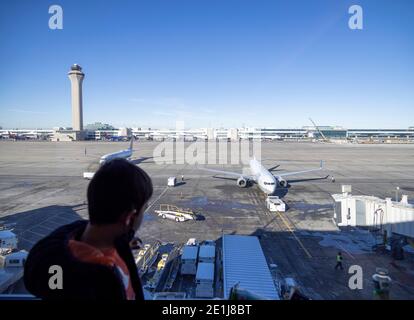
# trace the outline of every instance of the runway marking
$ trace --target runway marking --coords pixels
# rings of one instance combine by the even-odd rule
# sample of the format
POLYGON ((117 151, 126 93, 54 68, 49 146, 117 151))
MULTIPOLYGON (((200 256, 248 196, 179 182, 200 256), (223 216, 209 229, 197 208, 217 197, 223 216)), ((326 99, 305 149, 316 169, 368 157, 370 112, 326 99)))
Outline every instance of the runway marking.
POLYGON ((45 237, 45 234, 42 234, 38 232, 31 230, 33 229, 29 229, 24 232, 28 232, 28 231, 32 233, 37 236, 41 237, 41 238, 45 237))
POLYGON ((260 220, 260 218, 256 216, 220 216, 220 218, 233 219, 255 219, 260 220))
POLYGON ((32 243, 30 244, 35 244, 36 242, 37 241, 30 240, 26 238, 21 235, 19 235, 19 239, 22 239, 24 241, 32 243))
POLYGON ((258 198, 256 193, 254 193, 252 199, 253 197, 253 202, 255 205, 259 205, 259 203, 258 198))
POLYGON ((159 196, 149 205, 145 211, 146 212, 151 209, 152 206, 165 194, 168 189, 168 185, 159 196))
POLYGON ((289 231, 290 231, 296 240, 305 252, 309 258, 312 258, 312 256, 309 252, 305 247, 298 237, 296 235, 294 232, 294 231, 290 225, 287 221, 279 211, 277 211, 277 213, 284 223, 289 231))
POLYGON ((337 242, 339 247, 345 252, 353 259, 355 260, 355 257, 347 250, 337 241, 335 242, 337 242))

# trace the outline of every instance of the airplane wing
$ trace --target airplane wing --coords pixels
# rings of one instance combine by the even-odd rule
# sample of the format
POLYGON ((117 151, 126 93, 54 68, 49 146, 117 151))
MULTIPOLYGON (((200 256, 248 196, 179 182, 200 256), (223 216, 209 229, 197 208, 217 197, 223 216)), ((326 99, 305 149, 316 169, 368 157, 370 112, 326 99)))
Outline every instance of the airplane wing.
POLYGON ((199 168, 199 169, 210 172, 222 174, 232 176, 238 178, 242 177, 245 179, 251 180, 255 180, 255 178, 253 176, 249 175, 245 175, 241 173, 232 172, 219 170, 204 168, 199 168))
POLYGON ((320 166, 319 168, 306 170, 294 172, 289 172, 278 174, 277 177, 282 177, 287 176, 300 174, 305 173, 311 172, 318 171, 323 169, 323 161, 320 162, 320 166))
POLYGON ((269 172, 271 172, 278 168, 280 165, 276 165, 268 169, 269 172))

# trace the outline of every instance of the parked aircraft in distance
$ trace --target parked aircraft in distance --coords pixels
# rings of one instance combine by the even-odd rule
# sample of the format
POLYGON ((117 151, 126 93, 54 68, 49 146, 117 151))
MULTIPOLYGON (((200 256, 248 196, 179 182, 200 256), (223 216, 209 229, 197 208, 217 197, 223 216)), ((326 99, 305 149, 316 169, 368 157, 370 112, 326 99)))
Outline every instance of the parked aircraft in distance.
POLYGON ((131 137, 131 140, 129 148, 127 149, 112 153, 104 155, 101 157, 99 162, 101 165, 113 159, 119 158, 128 159, 132 157, 133 149, 133 143, 134 137, 131 137))

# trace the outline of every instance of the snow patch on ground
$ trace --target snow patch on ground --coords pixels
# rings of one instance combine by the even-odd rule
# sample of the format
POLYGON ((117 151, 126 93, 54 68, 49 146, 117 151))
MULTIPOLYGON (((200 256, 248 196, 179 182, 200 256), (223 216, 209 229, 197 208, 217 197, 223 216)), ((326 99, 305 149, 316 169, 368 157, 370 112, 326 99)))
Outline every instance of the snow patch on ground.
POLYGON ((372 247, 375 243, 374 239, 369 231, 354 229, 356 230, 333 232, 315 232, 301 231, 299 235, 306 236, 319 237, 323 239, 319 241, 319 245, 326 247, 332 247, 336 248, 341 251, 346 251, 352 254, 360 254, 372 252, 372 247))

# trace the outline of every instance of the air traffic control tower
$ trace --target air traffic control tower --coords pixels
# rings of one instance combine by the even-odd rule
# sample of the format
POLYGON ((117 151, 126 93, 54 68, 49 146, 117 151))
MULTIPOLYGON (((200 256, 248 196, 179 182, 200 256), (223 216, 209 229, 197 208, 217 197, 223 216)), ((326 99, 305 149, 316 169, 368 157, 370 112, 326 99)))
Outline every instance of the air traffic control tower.
POLYGON ((72 117, 72 128, 57 128, 54 132, 52 140, 55 141, 69 141, 84 140, 85 136, 85 133, 83 129, 83 114, 82 91, 82 83, 85 75, 82 71, 82 68, 77 64, 73 64, 68 74, 71 84, 71 95, 72 117))
POLYGON ((82 98, 82 83, 85 75, 82 71, 82 69, 79 65, 75 64, 71 66, 71 69, 68 75, 71 82, 71 88, 72 110, 72 126, 74 131, 83 131, 83 121, 82 98))

